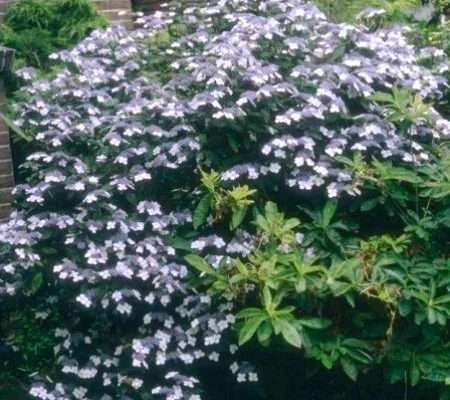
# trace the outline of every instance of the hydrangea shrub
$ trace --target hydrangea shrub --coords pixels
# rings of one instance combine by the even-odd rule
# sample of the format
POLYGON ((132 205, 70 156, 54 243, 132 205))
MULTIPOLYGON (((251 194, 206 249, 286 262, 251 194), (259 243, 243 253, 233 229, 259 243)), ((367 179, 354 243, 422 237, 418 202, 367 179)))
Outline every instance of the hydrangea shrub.
MULTIPOLYGON (((337 205, 336 198, 358 202, 371 190, 367 172, 372 159, 400 170, 438 165, 436 145, 445 141, 450 132, 450 123, 430 105, 445 98, 446 80, 433 69, 419 62, 420 56, 404 37, 402 28, 372 29, 366 25, 334 24, 311 4, 299 0, 224 0, 182 10, 175 7, 142 19, 140 28, 130 33, 118 26, 95 32, 73 49, 52 56, 62 69, 53 81, 35 80, 31 69, 22 69, 28 100, 15 105, 17 127, 33 137, 39 150, 29 156, 23 166, 28 180, 15 188, 16 213, 0 229, 5 254, 1 266, 1 294, 10 302, 24 297, 39 306, 35 317, 45 319, 57 312, 54 352, 58 367, 49 380, 37 380, 30 393, 37 398, 91 400, 165 398, 199 400, 203 383, 196 372, 207 363, 229 363, 229 370, 238 382, 259 380, 256 371, 237 353, 236 312, 245 303, 259 300, 253 281, 236 277, 240 293, 228 289, 227 277, 233 276, 236 259, 255 263, 254 252, 265 243, 251 221, 251 213, 270 199, 284 212, 293 213, 297 205, 320 204, 327 198, 337 205), (189 272, 190 264, 202 270, 199 280, 214 285, 215 293, 198 284, 199 277, 189 272)), ((291 220, 275 249, 288 255, 303 248, 308 259, 319 253, 321 262, 327 264, 346 254, 338 242, 336 256, 319 252, 337 243, 318 242, 313 228, 302 233, 291 220)), ((296 333, 289 328, 280 331, 287 342, 301 348, 296 333)), ((309 355, 333 366, 316 347, 309 355)), ((275 283, 263 293, 266 301, 281 285, 275 283)), ((241 344, 249 340, 258 327, 241 336, 241 344)), ((269 204, 265 211, 277 219, 278 211, 269 204)), ((343 365, 349 375, 355 376, 353 364, 343 365)), ((402 177, 400 185, 416 183, 402 177)), ((432 58, 443 56, 428 48, 432 58)), ((362 20, 377 14, 371 10, 362 20)))

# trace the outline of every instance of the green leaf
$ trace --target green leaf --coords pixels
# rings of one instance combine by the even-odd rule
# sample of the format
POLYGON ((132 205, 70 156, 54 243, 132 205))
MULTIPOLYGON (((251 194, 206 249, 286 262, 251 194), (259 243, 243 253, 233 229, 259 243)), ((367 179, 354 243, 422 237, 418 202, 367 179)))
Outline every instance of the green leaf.
POLYGON ((416 358, 417 357, 413 356, 412 361, 410 365, 409 375, 410 379, 410 382, 412 386, 416 386, 419 382, 421 377, 421 372, 419 368, 417 361, 416 363, 416 358))
POLYGON ((446 295, 444 295, 439 297, 433 301, 433 303, 434 305, 438 305, 450 303, 450 294, 446 295))
POLYGON ((246 215, 248 210, 247 206, 237 208, 233 208, 232 212, 232 216, 230 225, 230 229, 233 230, 240 226, 240 225, 243 221, 246 215))
POLYGON ((265 308, 268 309, 272 304, 272 296, 269 288, 266 284, 263 289, 263 300, 265 308))
POLYGON ((267 319, 267 315, 262 315, 260 316, 256 316, 249 318, 245 324, 244 324, 239 333, 239 337, 238 342, 239 346, 241 346, 250 340, 254 335, 257 330, 261 324, 261 323, 267 319))
POLYGON ((256 222, 259 227, 264 231, 267 233, 270 233, 270 226, 265 218, 261 215, 257 215, 256 218, 256 222))
POLYGON ((278 210, 277 205, 273 202, 270 201, 266 203, 265 208, 265 214, 267 221, 272 221, 277 218, 278 210))
POLYGON ((191 251, 191 242, 185 239, 178 237, 171 237, 167 239, 168 244, 176 249, 187 251, 191 251))
POLYGON ((323 221, 323 225, 327 227, 330 223, 336 212, 337 208, 337 204, 338 204, 336 199, 332 199, 327 202, 323 210, 323 217, 322 215, 323 221))
POLYGON ((201 257, 197 255, 193 254, 191 254, 184 257, 184 258, 190 265, 194 267, 200 271, 205 273, 209 275, 217 275, 216 271, 201 257))
POLYGON ((138 202, 136 195, 131 193, 128 193, 125 197, 128 202, 134 206, 135 206, 139 203, 138 202))
POLYGON ((52 254, 56 254, 58 252, 55 248, 49 247, 45 247, 47 248, 43 248, 42 251, 45 254, 51 255, 52 254))
POLYGON ((219 280, 218 280, 214 282, 212 286, 213 288, 214 289, 218 291, 224 291, 228 289, 228 285, 225 281, 219 280))
POLYGON ((347 355, 356 360, 360 362, 366 364, 370 364, 368 363, 372 362, 372 357, 367 353, 361 350, 356 350, 349 348, 347 348, 347 355))
POLYGON ((229 284, 234 285, 242 281, 247 279, 247 277, 241 274, 238 274, 233 276, 228 280, 229 284))
POLYGON ((283 319, 279 319, 278 321, 279 321, 281 328, 281 334, 287 343, 288 343, 295 347, 300 348, 302 347, 302 340, 300 335, 296 328, 289 322, 287 320, 283 319))
POLYGON ((412 306, 410 301, 404 298, 401 298, 398 304, 398 310, 400 315, 404 317, 408 315, 411 311, 412 310, 412 306))
POLYGON ((319 318, 303 318, 299 320, 298 319, 298 323, 308 328, 313 329, 325 329, 331 326, 331 321, 327 319, 319 318))
POLYGON ((297 279, 295 283, 295 289, 297 293, 302 293, 306 291, 307 285, 306 279, 303 277, 301 277, 297 279))
POLYGON ((401 182, 416 183, 422 183, 422 178, 418 177, 416 173, 402 168, 393 168, 389 171, 390 179, 396 180, 401 182))
POLYGON ((39 272, 40 273, 35 274, 32 279, 29 288, 29 292, 32 294, 34 294, 39 290, 43 283, 43 274, 39 272))
POLYGON ((324 353, 322 353, 320 357, 320 360, 324 366, 326 368, 330 370, 333 366, 333 362, 331 358, 328 354, 324 353))
POLYGON ((249 272, 247 266, 241 260, 237 259, 234 264, 238 270, 240 274, 245 275, 243 276, 248 276, 249 272))
POLYGON ((356 381, 357 379, 358 374, 358 370, 356 364, 350 359, 346 357, 342 357, 340 360, 341 365, 343 369, 346 374, 351 380, 356 381))
POLYGON ((389 93, 377 92, 367 98, 369 99, 376 102, 389 103, 393 103, 394 101, 394 97, 389 93))
POLYGON ((287 232, 300 225, 300 221, 299 220, 295 218, 290 218, 292 219, 289 219, 285 222, 281 231, 283 233, 287 232))
POLYGON ((276 311, 276 316, 278 317, 280 316, 291 315, 295 308, 294 306, 288 306, 286 307, 285 307, 276 311))
POLYGON ((247 308, 240 311, 236 316, 237 319, 253 317, 257 316, 261 316, 266 315, 264 311, 258 308, 252 307, 251 308, 247 308))
POLYGON ((330 285, 330 289, 331 289, 334 295, 334 296, 338 297, 343 295, 347 293, 351 288, 352 290, 353 285, 349 283, 345 282, 334 282, 334 283, 330 285))
POLYGON ((257 333, 258 341, 262 344, 266 342, 271 336, 273 332, 272 324, 268 321, 263 321, 263 322, 259 327, 257 331, 257 333))
POLYGON ((366 212, 371 210, 377 206, 381 202, 383 198, 380 196, 365 201, 361 204, 360 209, 362 212, 366 212))
POLYGON ((195 210, 193 216, 193 226, 196 230, 202 225, 203 225, 207 218, 208 217, 211 204, 213 198, 213 194, 211 193, 207 193, 206 195, 202 197, 195 210))

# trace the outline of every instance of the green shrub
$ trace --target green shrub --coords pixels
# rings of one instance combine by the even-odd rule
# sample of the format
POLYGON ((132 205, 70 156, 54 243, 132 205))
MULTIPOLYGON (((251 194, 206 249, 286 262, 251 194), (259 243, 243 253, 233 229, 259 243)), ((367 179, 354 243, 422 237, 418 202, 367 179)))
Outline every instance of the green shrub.
POLYGON ((6 11, 4 24, 0 26, 0 43, 16 50, 16 67, 18 68, 26 65, 46 69, 49 64, 48 56, 54 52, 72 46, 85 37, 94 29, 107 26, 106 20, 98 11, 95 5, 89 0, 22 0, 12 4, 6 11))
POLYGON ((386 11, 391 18, 404 19, 405 17, 405 11, 419 7, 422 3, 421 0, 368 0, 315 0, 315 2, 321 10, 334 20, 340 22, 347 21, 353 21, 358 13, 368 8, 378 8, 386 10, 386 11))

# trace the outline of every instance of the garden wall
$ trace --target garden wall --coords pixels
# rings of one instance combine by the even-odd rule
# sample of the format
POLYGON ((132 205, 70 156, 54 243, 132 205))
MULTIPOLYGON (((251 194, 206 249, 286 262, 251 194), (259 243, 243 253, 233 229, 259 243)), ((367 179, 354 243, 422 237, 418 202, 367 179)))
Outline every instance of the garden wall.
MULTIPOLYGON (((0 117, 0 219, 7 218, 11 211, 10 200, 11 202, 11 191, 14 184, 9 137, 8 129, 3 120, 0 117)), ((0 72, 0 111, 3 115, 5 112, 5 93, 3 83, 3 79, 0 72)))

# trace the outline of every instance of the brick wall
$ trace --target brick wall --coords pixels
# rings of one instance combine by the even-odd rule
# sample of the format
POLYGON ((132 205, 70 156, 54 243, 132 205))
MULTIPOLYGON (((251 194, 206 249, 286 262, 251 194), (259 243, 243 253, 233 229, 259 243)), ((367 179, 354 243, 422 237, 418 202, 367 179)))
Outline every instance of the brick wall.
MULTIPOLYGON (((7 217, 11 211, 10 203, 11 199, 11 191, 14 184, 13 175, 13 171, 11 157, 10 145, 8 129, 3 121, 0 117, 0 219, 3 219, 7 217)), ((3 83, 3 80, 0 73, 0 112, 5 115, 5 95, 3 83)))
POLYGON ((132 26, 130 14, 131 10, 131 0, 93 0, 97 5, 100 10, 113 22, 125 24, 126 26, 130 27, 132 26), (126 15, 120 15, 121 12, 126 12, 126 15))
MULTIPOLYGON (((130 25, 130 18, 129 14, 122 16, 118 14, 122 11, 131 12, 131 0, 93 0, 98 6, 101 11, 109 18, 113 21, 130 25)), ((0 20, 1 20, 6 10, 7 6, 15 0, 0 0, 0 20)))

